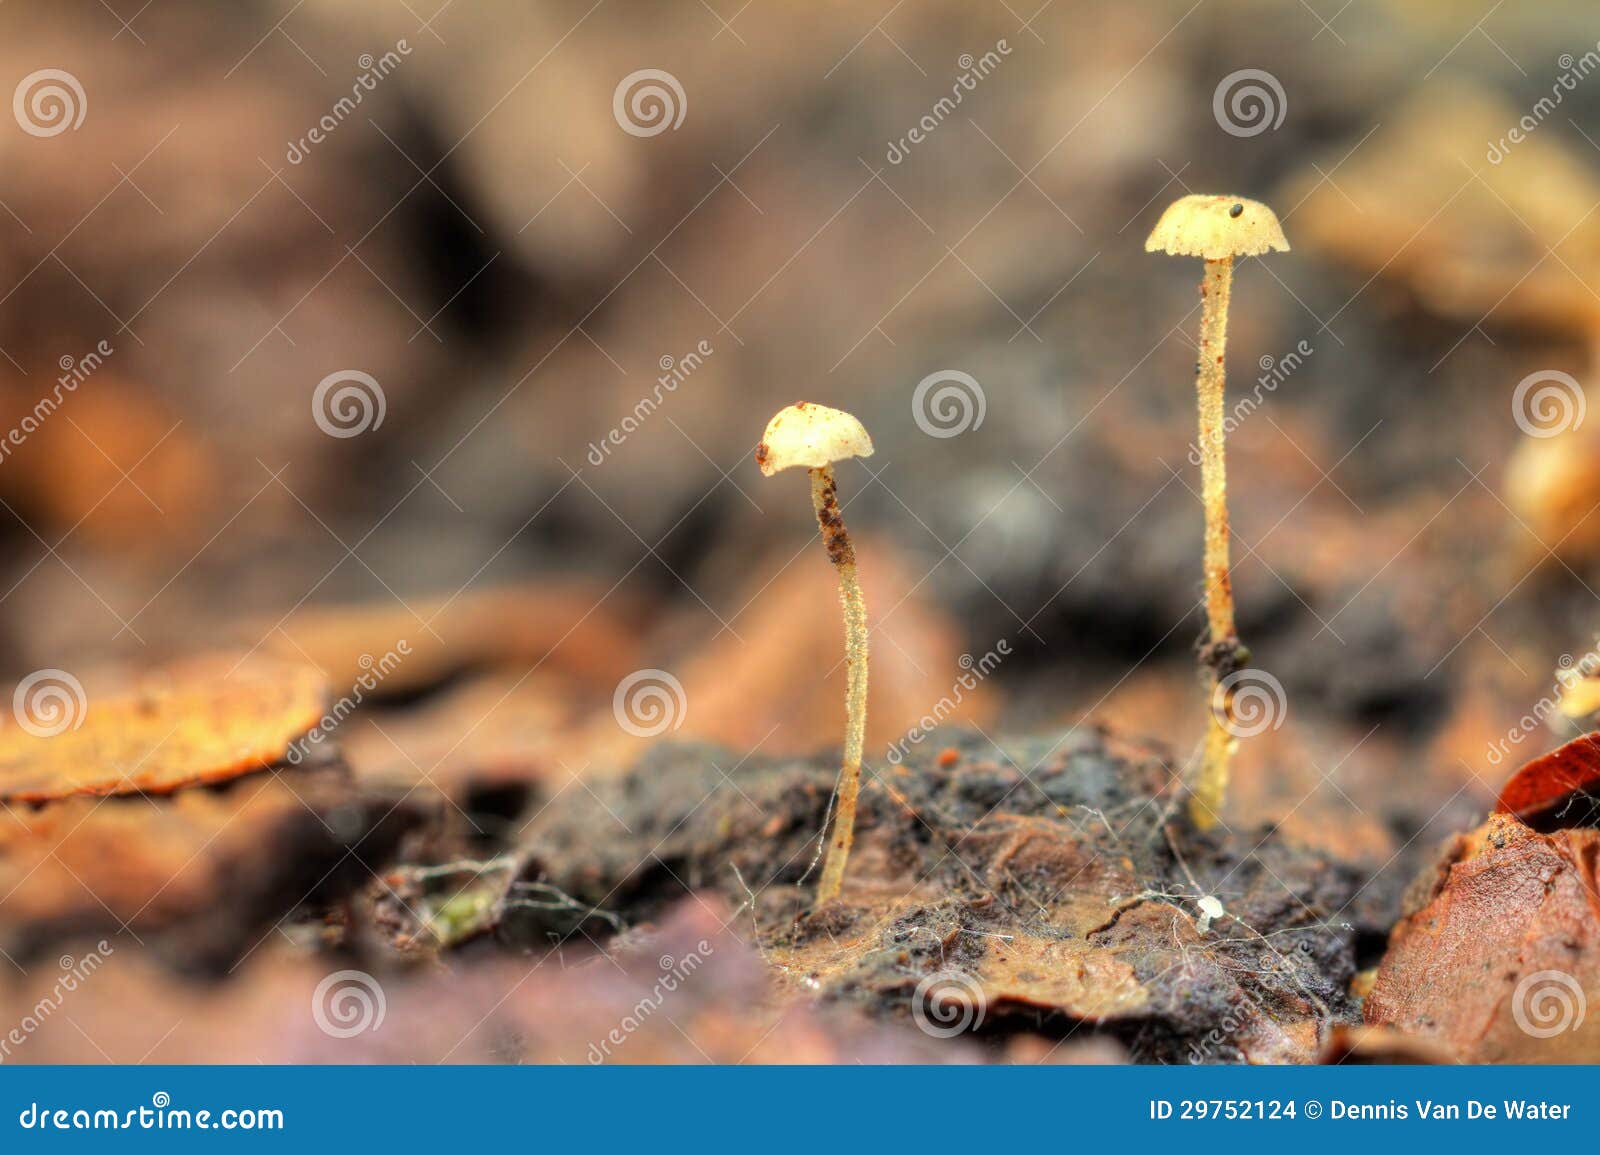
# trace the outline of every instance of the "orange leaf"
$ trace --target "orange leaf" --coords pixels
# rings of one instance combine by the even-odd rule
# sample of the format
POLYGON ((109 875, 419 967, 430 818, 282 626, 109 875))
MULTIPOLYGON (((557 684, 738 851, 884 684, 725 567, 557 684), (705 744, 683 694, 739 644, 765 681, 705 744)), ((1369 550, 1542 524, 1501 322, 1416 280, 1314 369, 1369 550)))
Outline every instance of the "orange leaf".
POLYGON ((144 684, 135 692, 101 698, 84 694, 51 719, 55 726, 26 728, 23 705, 17 720, 0 729, 0 801, 43 802, 81 794, 169 793, 186 785, 224 781, 283 760, 290 744, 318 723, 328 702, 327 684, 314 668, 275 663, 254 663, 229 674, 229 662, 217 660, 188 664, 169 678, 144 684))
POLYGON ((1538 758, 1532 760, 1516 771, 1501 790, 1496 809, 1523 818, 1549 810, 1578 792, 1600 784, 1600 730, 1577 738, 1538 758))

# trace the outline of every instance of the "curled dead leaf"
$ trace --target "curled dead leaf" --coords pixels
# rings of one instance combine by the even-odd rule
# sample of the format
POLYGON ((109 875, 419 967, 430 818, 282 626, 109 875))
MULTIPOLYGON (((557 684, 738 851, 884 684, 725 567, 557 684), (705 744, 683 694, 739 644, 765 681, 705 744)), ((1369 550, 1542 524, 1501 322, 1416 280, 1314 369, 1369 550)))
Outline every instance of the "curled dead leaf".
POLYGON ((1510 814, 1526 821, 1561 807, 1580 794, 1600 786, 1600 730, 1572 740, 1552 751, 1527 763, 1514 773, 1502 788, 1496 807, 1497 811, 1510 814))
POLYGON ((1463 1062, 1560 1063, 1593 1062, 1600 1057, 1600 1019, 1585 1014, 1590 997, 1600 991, 1600 923, 1594 905, 1600 856, 1600 830, 1576 829, 1542 833, 1503 813, 1495 813, 1478 829, 1455 838, 1436 867, 1414 885, 1406 916, 1397 924, 1364 1010, 1367 1023, 1421 1037, 1463 1062))

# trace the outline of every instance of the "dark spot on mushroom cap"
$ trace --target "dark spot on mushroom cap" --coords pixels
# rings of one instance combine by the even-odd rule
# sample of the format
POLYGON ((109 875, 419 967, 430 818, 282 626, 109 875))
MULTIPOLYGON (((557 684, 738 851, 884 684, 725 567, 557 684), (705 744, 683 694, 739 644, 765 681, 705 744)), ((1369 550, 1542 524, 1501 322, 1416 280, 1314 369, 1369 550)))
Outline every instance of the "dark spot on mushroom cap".
POLYGON ((1234 203, 1229 210, 1229 214, 1231 218, 1237 218, 1241 216, 1244 210, 1243 204, 1239 203, 1234 203))
POLYGON ((758 465, 764 465, 768 458, 770 451, 768 446, 764 441, 759 443, 755 450, 754 459, 758 465))

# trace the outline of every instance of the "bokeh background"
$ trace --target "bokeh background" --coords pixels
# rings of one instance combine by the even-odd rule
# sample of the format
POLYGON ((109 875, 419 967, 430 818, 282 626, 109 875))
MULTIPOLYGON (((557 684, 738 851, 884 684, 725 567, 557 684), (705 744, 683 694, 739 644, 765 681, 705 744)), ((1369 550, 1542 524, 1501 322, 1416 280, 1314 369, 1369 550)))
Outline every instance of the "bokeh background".
POLYGON ((69 670, 91 688, 201 652, 266 653, 316 662, 338 687, 402 638, 425 655, 389 685, 382 737, 352 729, 353 758, 420 771, 515 760, 574 777, 626 762, 643 743, 611 724, 613 689, 631 670, 669 671, 685 691, 673 729, 749 752, 811 751, 838 742, 842 685, 834 591, 798 477, 760 478, 750 454, 769 415, 798 398, 851 409, 874 435, 877 455, 839 471, 875 626, 869 763, 948 695, 968 662, 1004 642, 1010 656, 954 713, 990 732, 1111 725, 1189 757, 1205 716, 1192 653, 1203 630, 1192 377, 1199 264, 1142 252, 1164 204, 1190 191, 1255 196, 1276 208, 1294 250, 1239 264, 1229 338, 1230 397, 1256 400, 1228 439, 1240 632, 1284 692, 1285 716, 1241 751, 1236 819, 1280 823, 1402 881, 1440 834, 1468 824, 1516 762, 1559 741, 1554 670, 1579 664, 1600 630, 1600 415, 1584 417, 1600 304, 1600 23, 1586 4, 1005 0, 860 3, 390 0, 213 5, 13 2, 0 7, 0 72, 16 99, 0 134, 0 427, 18 430, 46 396, 60 401, 0 458, 0 662, 16 679, 43 667, 69 670))

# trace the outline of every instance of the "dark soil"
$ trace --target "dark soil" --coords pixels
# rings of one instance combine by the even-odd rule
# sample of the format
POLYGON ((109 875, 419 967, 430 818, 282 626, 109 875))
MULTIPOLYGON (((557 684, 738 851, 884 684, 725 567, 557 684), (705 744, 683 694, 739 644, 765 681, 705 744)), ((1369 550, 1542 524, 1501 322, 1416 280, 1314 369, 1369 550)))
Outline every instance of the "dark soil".
POLYGON ((617 926, 652 920, 690 892, 714 891, 742 909, 759 947, 797 995, 806 993, 883 1017, 950 1013, 930 975, 965 988, 979 1033, 999 1039, 1025 1031, 1062 1039, 1081 1033, 1114 1035, 1140 1061, 1304 1061, 1315 1057, 1333 1027, 1359 1018, 1348 992, 1359 936, 1382 931, 1358 922, 1364 880, 1354 869, 1289 843, 1270 829, 1201 834, 1187 823, 1174 765, 1160 752, 1086 728, 996 745, 978 734, 946 734, 873 776, 862 796, 857 843, 842 899, 814 912, 809 907, 818 844, 835 772, 831 762, 749 759, 737 766, 723 750, 699 745, 663 745, 620 777, 565 791, 530 823, 520 887, 511 888, 500 934, 527 947, 577 933, 599 939, 617 926), (1226 908, 1203 932, 1197 900, 1209 894, 1226 908), (532 884, 562 902, 518 902, 532 884))

